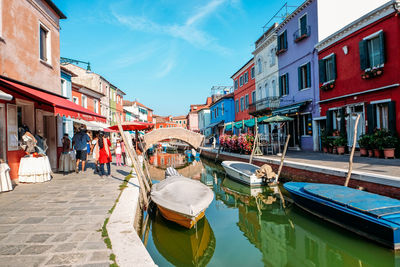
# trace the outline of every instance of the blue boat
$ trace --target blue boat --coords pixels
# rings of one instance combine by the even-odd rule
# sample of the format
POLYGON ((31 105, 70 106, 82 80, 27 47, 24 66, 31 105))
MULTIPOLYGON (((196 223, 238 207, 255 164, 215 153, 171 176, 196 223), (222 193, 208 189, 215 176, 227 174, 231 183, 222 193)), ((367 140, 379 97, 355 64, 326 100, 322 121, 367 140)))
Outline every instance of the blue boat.
POLYGON ((309 212, 328 221, 336 224, 358 234, 396 250, 400 249, 400 200, 395 199, 359 190, 338 185, 296 182, 288 182, 284 184, 284 188, 290 193, 295 204, 309 212))

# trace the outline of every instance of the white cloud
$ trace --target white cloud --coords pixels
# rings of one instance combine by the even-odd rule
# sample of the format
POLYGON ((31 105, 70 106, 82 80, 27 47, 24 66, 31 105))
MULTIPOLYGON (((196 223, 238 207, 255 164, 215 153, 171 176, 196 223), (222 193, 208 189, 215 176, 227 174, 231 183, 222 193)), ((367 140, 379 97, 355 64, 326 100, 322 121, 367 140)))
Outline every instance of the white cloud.
POLYGON ((161 64, 160 69, 158 73, 156 73, 155 77, 158 78, 162 78, 166 76, 166 75, 170 73, 170 71, 174 68, 176 64, 174 59, 170 58, 168 58, 161 64))

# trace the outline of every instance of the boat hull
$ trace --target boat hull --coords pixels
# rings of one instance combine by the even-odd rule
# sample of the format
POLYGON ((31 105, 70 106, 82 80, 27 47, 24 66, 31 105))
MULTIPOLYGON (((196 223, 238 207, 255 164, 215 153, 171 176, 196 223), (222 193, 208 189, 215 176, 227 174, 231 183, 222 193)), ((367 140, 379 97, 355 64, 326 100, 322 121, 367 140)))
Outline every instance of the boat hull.
POLYGON ((337 204, 314 196, 305 194, 299 190, 293 190, 285 186, 285 187, 289 192, 296 205, 310 213, 325 220, 335 224, 357 234, 396 250, 400 249, 400 230, 379 221, 379 219, 359 213, 337 204))
POLYGON ((205 214, 205 210, 204 210, 197 215, 195 216, 187 216, 173 211, 165 208, 159 205, 158 204, 158 208, 161 214, 164 218, 168 220, 176 223, 186 228, 191 229, 197 222, 203 218, 205 214))
POLYGON ((234 180, 247 185, 254 186, 260 186, 265 184, 263 180, 257 177, 254 173, 250 175, 233 168, 227 164, 223 164, 225 163, 223 161, 222 164, 221 164, 228 176, 234 180))

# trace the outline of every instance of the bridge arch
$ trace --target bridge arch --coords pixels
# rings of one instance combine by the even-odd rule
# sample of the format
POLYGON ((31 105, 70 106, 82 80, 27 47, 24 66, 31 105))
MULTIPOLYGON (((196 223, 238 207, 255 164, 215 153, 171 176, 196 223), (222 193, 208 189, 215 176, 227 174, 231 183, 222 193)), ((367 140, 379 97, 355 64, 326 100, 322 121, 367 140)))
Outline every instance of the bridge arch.
POLYGON ((201 145, 204 139, 204 135, 178 127, 172 128, 162 128, 153 130, 143 136, 145 150, 149 149, 153 145, 164 140, 169 139, 177 139, 185 142, 189 144, 196 149, 201 145))

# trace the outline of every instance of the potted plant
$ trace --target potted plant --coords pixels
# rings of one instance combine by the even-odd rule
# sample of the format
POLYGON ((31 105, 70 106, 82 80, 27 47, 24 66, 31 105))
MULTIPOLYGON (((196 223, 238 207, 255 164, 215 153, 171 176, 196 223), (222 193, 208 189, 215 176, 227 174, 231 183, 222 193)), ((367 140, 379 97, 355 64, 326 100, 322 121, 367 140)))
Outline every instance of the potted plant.
MULTIPOLYGON (((367 134, 364 134, 360 136, 358 142, 360 149, 360 156, 367 156, 368 154, 368 150, 370 147, 371 136, 367 134)), ((371 153, 372 155, 372 150, 371 153)))
POLYGON ((340 136, 334 140, 334 144, 337 148, 337 152, 340 156, 341 155, 345 153, 345 147, 347 144, 347 139, 345 137, 341 136, 340 136))
POLYGON ((390 134, 386 129, 377 129, 373 135, 372 140, 373 145, 374 157, 382 157, 383 153, 384 146, 385 140, 384 140, 386 137, 391 136, 391 132, 390 134))
POLYGON ((323 131, 321 135, 321 145, 324 153, 328 153, 329 143, 328 135, 327 135, 325 131, 323 131))
POLYGON ((393 136, 385 136, 387 137, 383 137, 383 147, 384 155, 385 159, 390 158, 395 158, 395 149, 398 143, 398 138, 393 136))

